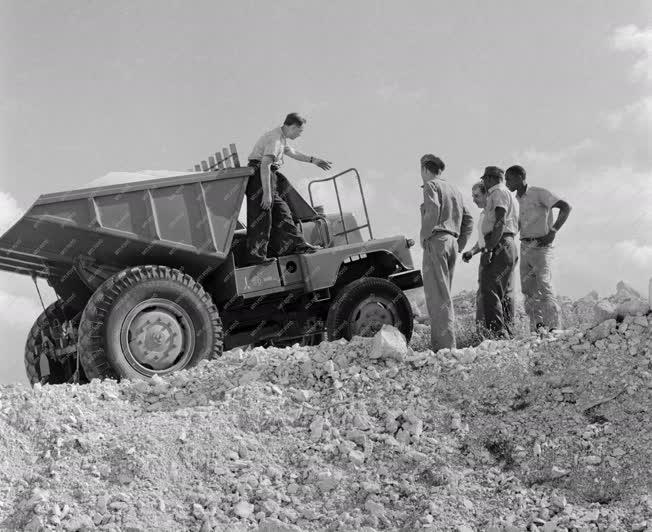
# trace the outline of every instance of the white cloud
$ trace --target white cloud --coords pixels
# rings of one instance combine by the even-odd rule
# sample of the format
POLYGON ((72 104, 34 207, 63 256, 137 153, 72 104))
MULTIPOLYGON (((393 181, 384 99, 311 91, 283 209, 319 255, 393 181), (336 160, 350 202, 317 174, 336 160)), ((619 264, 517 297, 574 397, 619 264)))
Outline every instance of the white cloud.
POLYGON ((24 211, 10 194, 0 191, 0 235, 8 229, 23 215, 24 211))
POLYGON ((624 240, 616 244, 617 251, 637 266, 641 268, 651 268, 650 273, 652 276, 652 245, 642 245, 634 240, 624 240))
POLYGON ((634 63, 632 72, 635 79, 641 78, 652 82, 652 27, 644 29, 640 29, 634 25, 627 25, 616 29, 613 34, 611 40, 613 46, 616 50, 623 51, 632 51, 640 54, 639 59, 634 63))
MULTIPOLYGON (((42 311, 40 304, 35 294, 31 297, 13 294, 0 288, 0 311, 3 317, 0 321, 0 337, 3 342, 3 349, 0 355, 0 362, 2 366, 2 372, 0 372, 0 385, 18 382, 26 383, 25 371, 23 362, 24 356, 24 348, 27 336, 34 322, 42 311)), ((9 277, 8 274, 1 275, 9 277)), ((46 306, 49 301, 45 301, 46 306)))
POLYGON ((3 319, 2 317, 3 326, 9 325, 14 326, 26 325, 30 327, 42 311, 40 303, 36 297, 32 298, 3 291, 0 291, 0 309, 3 309, 3 319))
POLYGON ((604 120, 606 124, 610 129, 618 131, 626 130, 632 126, 643 128, 648 128, 652 127, 652 95, 651 95, 615 111, 604 114, 604 120))

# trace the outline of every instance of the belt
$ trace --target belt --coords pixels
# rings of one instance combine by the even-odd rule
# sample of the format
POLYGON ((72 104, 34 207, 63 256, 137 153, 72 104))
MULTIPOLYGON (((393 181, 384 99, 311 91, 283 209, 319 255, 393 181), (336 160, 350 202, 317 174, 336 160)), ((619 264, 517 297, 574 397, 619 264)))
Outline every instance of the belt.
MULTIPOLYGON (((509 232, 504 232, 501 237, 501 238, 508 237, 512 237, 512 239, 515 235, 515 233, 509 232)), ((491 234, 492 233, 488 233, 484 235, 485 241, 491 234)))
MULTIPOLYGON (((248 162, 248 166, 251 167, 255 168, 259 168, 261 164, 261 161, 259 160, 250 159, 248 162)), ((277 171, 279 167, 277 165, 273 164, 270 167, 272 171, 277 171)))

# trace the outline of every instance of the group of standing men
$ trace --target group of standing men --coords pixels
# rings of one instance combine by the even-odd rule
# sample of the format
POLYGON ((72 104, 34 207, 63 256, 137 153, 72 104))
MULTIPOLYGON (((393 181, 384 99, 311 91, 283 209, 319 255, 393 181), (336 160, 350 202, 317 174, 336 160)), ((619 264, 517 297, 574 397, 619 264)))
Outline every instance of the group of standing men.
MULTIPOLYGON (((478 224, 478 240, 471 249, 462 254, 462 259, 468 263, 475 254, 480 253, 479 280, 476 320, 481 331, 486 336, 507 338, 512 336, 514 312, 513 277, 516 267, 520 263, 521 288, 532 331, 560 328, 560 309, 555 297, 552 284, 552 244, 557 233, 567 220, 571 208, 569 204, 544 188, 528 185, 525 168, 515 164, 505 172, 497 166, 487 166, 479 182, 472 187, 473 200, 482 210, 478 224), (520 257, 514 239, 519 233, 521 244, 520 257), (555 221, 552 210, 556 208, 560 211, 555 221)), ((424 250, 422 273, 427 305, 431 321, 431 337, 433 350, 456 347, 455 318, 451 288, 457 256, 466 246, 473 229, 473 220, 464 204, 461 192, 443 177, 445 165, 441 158, 426 153, 421 159, 421 173, 423 184, 422 222, 420 240, 424 250)))
MULTIPOLYGON (((516 267, 520 261, 521 287, 532 330, 560 328, 560 311, 552 287, 552 244, 558 231, 566 221, 571 209, 569 204, 544 188, 527 185, 525 168, 514 164, 505 172, 497 166, 487 166, 479 182, 472 186, 473 201, 482 209, 478 226, 478 242, 461 256, 466 263, 480 252, 479 279, 476 319, 482 332, 491 337, 511 337, 514 314, 513 277, 516 267), (514 239, 519 232, 521 244, 520 258, 514 239), (559 214, 554 221, 552 211, 559 208, 559 214)), ((457 256, 465 248, 473 229, 473 220, 464 204, 461 192, 444 178, 445 163, 438 157, 428 153, 421 158, 421 170, 423 195, 420 241, 424 250, 422 273, 431 326, 432 350, 456 347, 455 318, 451 289, 457 256)), ((315 165, 324 170, 331 169, 330 161, 299 152, 287 142, 301 136, 306 119, 296 113, 289 113, 282 126, 266 133, 257 141, 248 159, 254 171, 247 185, 247 265, 266 263, 276 257, 294 253, 312 253, 321 248, 307 243, 296 226, 286 199, 289 188, 287 180, 278 170, 285 156, 315 165)))

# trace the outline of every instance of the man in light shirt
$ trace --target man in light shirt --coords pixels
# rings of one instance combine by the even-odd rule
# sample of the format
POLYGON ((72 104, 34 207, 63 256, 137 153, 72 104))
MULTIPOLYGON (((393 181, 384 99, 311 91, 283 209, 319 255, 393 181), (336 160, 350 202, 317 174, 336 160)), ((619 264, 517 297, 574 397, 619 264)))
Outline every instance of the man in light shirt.
POLYGON ((425 296, 431 323, 431 342, 433 351, 456 347, 455 316, 451 294, 451 287, 458 250, 463 250, 472 231, 473 219, 464 205, 461 192, 441 176, 446 166, 441 159, 432 154, 426 154, 421 159, 421 175, 423 182, 423 202, 421 206, 421 224, 420 241, 424 250, 422 273, 425 296))
POLYGON ((541 328, 549 330, 561 327, 561 312, 554 293, 552 281, 553 242, 557 232, 565 224, 572 207, 566 202, 544 188, 529 186, 526 180, 526 171, 522 166, 514 165, 507 170, 506 177, 508 190, 515 191, 520 208, 519 222, 521 246, 520 271, 522 289, 526 311, 530 319, 530 329, 535 331, 541 328), (552 209, 559 209, 559 216, 554 221, 552 209))
POLYGON ((518 258, 514 237, 518 230, 518 204, 504 184, 504 171, 496 166, 487 166, 482 177, 487 193, 487 197, 482 228, 485 244, 481 259, 480 286, 485 325, 490 334, 499 337, 510 337, 512 333, 510 327, 513 317, 513 301, 508 295, 512 277, 518 258))
POLYGON ((293 220, 291 211, 285 199, 285 192, 289 185, 286 178, 278 171, 286 155, 299 161, 312 163, 324 170, 330 170, 331 163, 319 158, 303 154, 288 144, 288 140, 293 140, 299 137, 303 131, 306 120, 296 113, 289 113, 282 126, 266 133, 256 142, 249 157, 249 166, 255 168, 255 172, 249 179, 246 190, 247 202, 247 239, 248 265, 259 264, 267 261, 269 257, 281 256, 296 253, 312 253, 318 248, 307 243, 297 228, 293 220))

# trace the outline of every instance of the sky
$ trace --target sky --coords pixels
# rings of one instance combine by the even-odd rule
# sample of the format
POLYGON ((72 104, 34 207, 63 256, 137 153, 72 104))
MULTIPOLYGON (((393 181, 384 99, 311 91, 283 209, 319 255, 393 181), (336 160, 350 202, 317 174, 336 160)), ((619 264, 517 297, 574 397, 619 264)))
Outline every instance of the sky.
MULTIPOLYGON (((652 271, 652 4, 648 1, 421 1, 279 1, 275 3, 155 0, 78 1, 4 0, 0 4, 0 230, 4 231, 43 193, 78 188, 112 171, 183 170, 230 143, 236 143, 243 159, 261 134, 279 125, 287 112, 299 111, 309 118, 303 136, 294 143, 298 150, 333 161, 332 173, 294 161, 285 162, 284 172, 305 194, 308 181, 355 167, 361 173, 375 238, 402 234, 418 240, 420 195, 419 157, 425 153, 437 153, 446 163, 445 178, 460 186, 475 216, 469 190, 487 165, 526 167, 530 183, 548 188, 574 206, 569 220, 557 237, 554 279, 558 293, 577 298, 594 289, 606 297, 621 278, 646 294, 652 271)), ((0 334, 5 350, 0 355, 0 383, 23 379, 22 354, 26 335, 41 308, 31 279, 0 271, 0 334)), ((478 265, 459 262, 453 291, 475 288, 478 265)), ((50 288, 41 282, 46 304, 55 297, 50 288)), ((414 250, 415 263, 420 265, 421 249, 414 250)), ((357 196, 346 194, 353 207, 357 196)))

